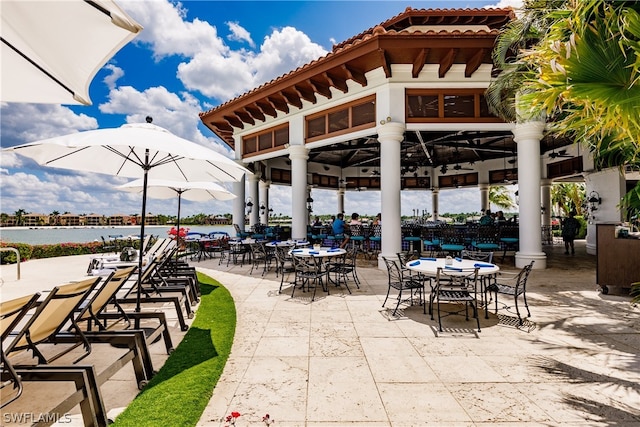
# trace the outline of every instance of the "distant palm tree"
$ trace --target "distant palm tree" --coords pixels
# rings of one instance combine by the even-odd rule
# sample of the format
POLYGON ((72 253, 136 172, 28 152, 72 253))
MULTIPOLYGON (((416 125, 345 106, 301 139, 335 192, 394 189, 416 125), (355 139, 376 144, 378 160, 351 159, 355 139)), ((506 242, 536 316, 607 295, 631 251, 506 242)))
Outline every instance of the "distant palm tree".
POLYGON ((585 188, 584 184, 578 183, 554 184, 551 189, 551 194, 552 204, 558 207, 563 212, 564 216, 568 216, 571 211, 575 210, 578 215, 583 215, 582 208, 582 203, 586 196, 585 188))
POLYGON ((494 205, 500 208, 505 209, 510 209, 515 207, 516 205, 510 194, 509 189, 505 186, 491 186, 489 189, 489 202, 494 205))
POLYGON ((23 215, 27 213, 26 212, 24 209, 17 209, 19 210, 15 211, 14 215, 16 219, 16 225, 20 226, 24 224, 24 220, 23 215))

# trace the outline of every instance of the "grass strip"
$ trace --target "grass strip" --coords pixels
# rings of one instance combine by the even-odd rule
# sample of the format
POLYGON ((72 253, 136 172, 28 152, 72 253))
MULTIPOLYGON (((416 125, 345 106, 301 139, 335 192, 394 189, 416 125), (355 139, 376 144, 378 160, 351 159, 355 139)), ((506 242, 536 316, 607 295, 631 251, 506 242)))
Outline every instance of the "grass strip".
POLYGON ((116 420, 112 426, 116 427, 133 426, 138 427, 163 425, 168 426, 195 426, 199 420, 211 397, 215 386, 219 379, 230 353, 236 326, 236 314, 234 302, 228 290, 219 283, 208 276, 198 273, 202 296, 194 321, 183 339, 159 371, 149 383, 116 420))

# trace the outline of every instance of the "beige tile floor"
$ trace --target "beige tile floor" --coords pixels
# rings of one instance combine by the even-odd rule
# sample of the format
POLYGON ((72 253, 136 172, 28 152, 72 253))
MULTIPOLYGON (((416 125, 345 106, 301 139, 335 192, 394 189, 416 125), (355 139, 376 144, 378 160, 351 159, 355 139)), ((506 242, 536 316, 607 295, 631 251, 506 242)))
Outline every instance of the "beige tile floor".
MULTIPOLYGON (((585 254, 584 242, 579 242, 576 257, 565 257, 560 246, 547 246, 549 269, 532 271, 527 289, 532 315, 523 328, 509 322, 513 315, 508 312, 482 320, 482 333, 473 333, 474 322, 457 316, 444 319, 445 332, 436 336, 437 324, 418 307, 406 307, 397 317, 381 306, 386 292, 386 273, 364 264, 357 269, 362 285, 351 294, 332 287, 330 296, 320 292, 313 303, 305 293, 278 294, 279 280, 272 271, 263 278, 258 274, 249 275, 249 267, 218 265, 217 259, 192 263, 229 289, 236 302, 238 323, 231 356, 198 426, 221 426, 225 417, 234 410, 241 413, 236 426, 264 425, 261 418, 268 413, 278 426, 464 426, 481 425, 522 426, 640 426, 640 308, 631 305, 627 298, 599 293, 595 281, 595 258, 585 254)), ((133 387, 118 385, 128 392, 104 397, 108 410, 117 411, 136 395, 133 387)), ((12 273, 2 266, 2 300, 16 293, 12 273)), ((31 262, 23 264, 22 291, 29 287, 24 276, 32 274, 31 262)), ((88 265, 73 257, 79 273, 88 265)), ((507 259, 502 268, 513 269, 513 258, 507 259)), ((64 276, 59 262, 55 278, 64 276)), ((160 351, 155 350, 158 365, 162 363, 160 351)), ((172 331, 176 346, 181 336, 172 331)))

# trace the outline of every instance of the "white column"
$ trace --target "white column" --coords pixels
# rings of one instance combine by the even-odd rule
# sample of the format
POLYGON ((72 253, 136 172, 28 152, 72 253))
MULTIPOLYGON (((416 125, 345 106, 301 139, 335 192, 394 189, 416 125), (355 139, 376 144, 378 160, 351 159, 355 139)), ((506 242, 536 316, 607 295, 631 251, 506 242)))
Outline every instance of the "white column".
POLYGON ((260 179, 260 174, 253 174, 249 176, 249 195, 252 199, 253 207, 251 212, 249 216, 249 226, 252 227, 259 222, 259 198, 258 183, 260 179))
POLYGON ((260 223, 268 225, 269 213, 269 195, 270 181, 259 181, 259 193, 260 200, 259 207, 264 206, 265 208, 264 210, 260 210, 260 223))
POLYGON ((490 208, 489 195, 489 187, 490 187, 488 183, 479 183, 480 197, 480 201, 481 211, 483 212, 490 208))
POLYGON ((552 214, 551 209, 552 205, 551 196, 551 191, 552 181, 548 179, 542 179, 540 187, 541 195, 541 210, 543 210, 542 215, 542 226, 551 226, 551 218, 552 214))
POLYGON ((308 214, 306 205, 307 191, 307 170, 308 150, 305 146, 299 145, 291 145, 288 149, 291 162, 292 210, 292 238, 297 239, 306 239, 307 233, 307 218, 308 214))
POLYGON ((346 189, 342 183, 341 183, 339 188, 337 191, 337 203, 338 211, 335 213, 343 213, 345 212, 344 207, 344 202, 346 189))
POLYGON ((238 224, 241 230, 245 231, 245 189, 246 175, 241 180, 232 184, 233 188, 233 193, 237 196, 233 201, 233 224, 238 224))
POLYGON ((540 121, 532 121, 524 123, 518 123, 513 130, 514 139, 517 143, 519 200, 519 250, 516 254, 516 267, 521 268, 535 260, 533 269, 546 269, 546 255, 542 250, 541 236, 540 193, 541 168, 540 161, 540 140, 542 139, 545 123, 540 121))
POLYGON ((380 269, 387 269, 382 256, 392 259, 397 257, 397 253, 401 251, 401 180, 400 175, 401 155, 401 143, 404 138, 405 123, 387 121, 377 127, 378 139, 380 143, 380 177, 382 225, 381 230, 382 244, 378 265, 380 269))
POLYGON ((439 187, 435 187, 431 190, 432 194, 433 220, 438 222, 439 216, 439 187))
POLYGON ((619 222, 624 220, 624 215, 620 210, 618 204, 626 192, 626 183, 625 178, 617 168, 608 168, 603 170, 585 174, 585 182, 586 198, 588 199, 593 191, 593 196, 602 198, 602 203, 596 206, 597 210, 590 212, 590 216, 587 222, 586 250, 588 254, 596 255, 597 251, 596 236, 596 225, 600 222, 619 222))

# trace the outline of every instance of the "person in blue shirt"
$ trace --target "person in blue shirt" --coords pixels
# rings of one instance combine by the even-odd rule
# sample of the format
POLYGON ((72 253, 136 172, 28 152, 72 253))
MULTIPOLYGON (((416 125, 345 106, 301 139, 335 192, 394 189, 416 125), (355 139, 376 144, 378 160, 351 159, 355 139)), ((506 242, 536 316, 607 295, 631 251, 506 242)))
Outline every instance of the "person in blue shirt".
POLYGON ((492 225, 494 224, 494 220, 491 214, 491 210, 487 209, 482 217, 480 218, 479 223, 481 225, 492 225))
POLYGON ((341 238, 345 238, 340 245, 340 248, 344 248, 349 240, 349 236, 345 234, 345 226, 344 215, 341 213, 339 213, 334 221, 332 225, 333 233, 336 239, 341 238))

